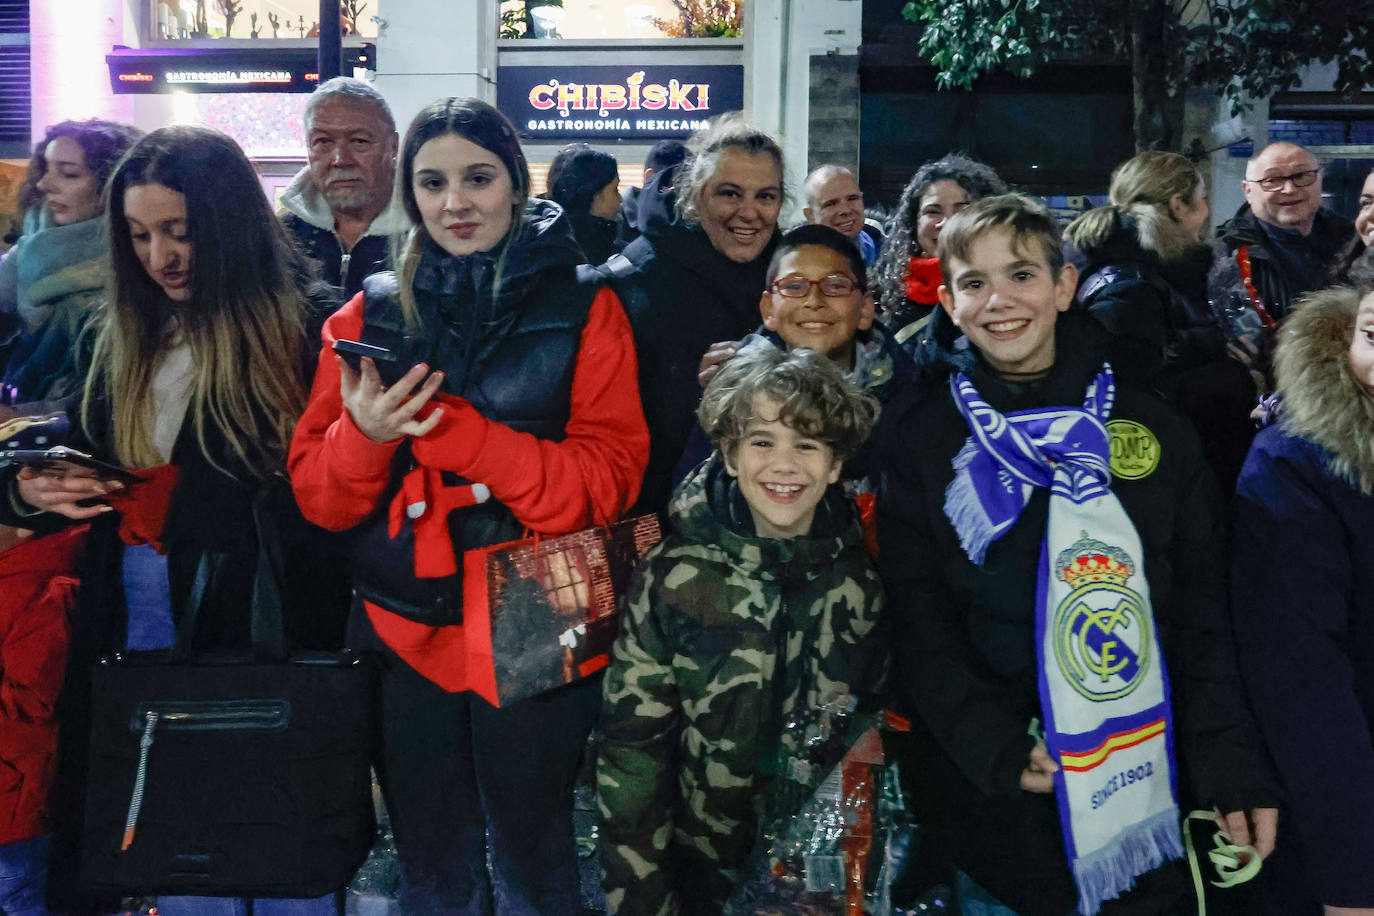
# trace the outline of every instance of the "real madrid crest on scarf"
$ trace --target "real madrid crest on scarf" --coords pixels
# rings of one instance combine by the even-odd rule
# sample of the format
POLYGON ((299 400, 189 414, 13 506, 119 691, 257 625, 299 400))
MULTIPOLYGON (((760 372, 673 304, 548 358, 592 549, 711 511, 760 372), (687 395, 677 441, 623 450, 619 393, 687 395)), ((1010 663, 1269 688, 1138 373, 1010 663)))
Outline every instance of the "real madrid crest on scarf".
POLYGON ((1051 574, 1072 589, 1054 608, 1052 625, 1054 657, 1061 673, 1083 697, 1096 702, 1125 697, 1139 686, 1152 661, 1152 621, 1147 598, 1128 586, 1129 579, 1138 578, 1135 560, 1125 550, 1094 539, 1084 530, 1079 540, 1058 555, 1051 574))
POLYGON ((1088 916, 1132 886, 1136 877, 1184 854, 1174 784, 1172 719, 1167 675, 1161 658, 1140 541, 1134 526, 1110 488, 1110 440, 1105 425, 1114 400, 1114 379, 1106 364, 1085 394, 1084 406, 1023 411, 1004 416, 983 401, 969 379, 961 374, 950 380, 953 396, 972 433, 954 462, 956 474, 947 491, 945 509, 972 561, 981 565, 989 545, 1012 527, 1036 487, 1050 487, 1051 495, 1038 572, 1036 620, 1040 691, 1048 751, 1061 765, 1054 778, 1066 849, 1080 896, 1079 911, 1088 916))

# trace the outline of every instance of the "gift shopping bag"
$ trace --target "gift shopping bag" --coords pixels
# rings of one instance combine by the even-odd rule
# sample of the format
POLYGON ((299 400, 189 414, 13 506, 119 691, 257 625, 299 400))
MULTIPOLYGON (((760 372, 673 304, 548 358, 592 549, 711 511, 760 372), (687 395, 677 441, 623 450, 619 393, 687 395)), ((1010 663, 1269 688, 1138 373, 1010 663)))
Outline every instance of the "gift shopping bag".
POLYGON ((533 537, 464 552, 464 622, 470 687, 489 702, 500 707, 577 680, 606 667, 616 632, 618 600, 626 591, 638 560, 662 538, 657 517, 651 515, 555 537, 533 537))
POLYGON ((378 723, 377 673, 371 662, 347 652, 294 654, 285 650, 278 579, 280 567, 271 532, 256 507, 260 545, 252 602, 252 651, 212 659, 192 655, 197 616, 215 576, 226 574, 222 554, 202 557, 172 653, 132 653, 103 660, 94 670, 88 792, 82 836, 81 877, 89 889, 124 893, 264 897, 316 897, 343 888, 369 852, 374 826, 370 765, 378 723))
POLYGON ((785 725, 781 743, 780 770, 765 804, 755 848, 724 911, 729 916, 888 916, 893 910, 889 893, 907 852, 914 828, 901 797, 894 766, 885 763, 876 715, 854 715, 851 704, 843 701, 819 709, 802 711, 785 725))

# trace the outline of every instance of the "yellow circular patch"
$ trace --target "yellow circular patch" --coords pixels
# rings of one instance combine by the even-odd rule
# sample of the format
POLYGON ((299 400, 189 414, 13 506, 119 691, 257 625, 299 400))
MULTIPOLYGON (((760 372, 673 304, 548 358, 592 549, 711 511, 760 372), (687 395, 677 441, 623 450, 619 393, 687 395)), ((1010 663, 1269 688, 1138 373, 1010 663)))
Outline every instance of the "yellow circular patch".
POLYGON ((1148 428, 1134 421, 1122 419, 1114 419, 1105 424, 1110 436, 1110 471, 1118 478, 1130 480, 1144 478, 1153 472, 1159 464, 1161 452, 1158 440, 1148 428))

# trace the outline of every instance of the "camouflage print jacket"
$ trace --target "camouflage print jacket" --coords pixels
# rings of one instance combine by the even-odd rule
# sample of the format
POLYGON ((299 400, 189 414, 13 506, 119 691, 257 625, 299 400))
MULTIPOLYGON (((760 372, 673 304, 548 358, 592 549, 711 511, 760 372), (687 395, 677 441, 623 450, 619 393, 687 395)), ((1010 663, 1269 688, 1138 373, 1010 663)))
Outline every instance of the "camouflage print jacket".
POLYGON ((782 722, 792 711, 822 705, 846 693, 861 694, 876 685, 885 656, 874 628, 882 605, 881 583, 864 550, 853 504, 834 486, 819 505, 811 536, 784 541, 755 537, 747 506, 717 456, 681 484, 670 507, 670 533, 644 560, 630 596, 605 682, 598 773, 602 863, 610 912, 622 915, 718 912, 731 887, 730 870, 742 864, 755 840, 757 811, 769 783, 782 722))

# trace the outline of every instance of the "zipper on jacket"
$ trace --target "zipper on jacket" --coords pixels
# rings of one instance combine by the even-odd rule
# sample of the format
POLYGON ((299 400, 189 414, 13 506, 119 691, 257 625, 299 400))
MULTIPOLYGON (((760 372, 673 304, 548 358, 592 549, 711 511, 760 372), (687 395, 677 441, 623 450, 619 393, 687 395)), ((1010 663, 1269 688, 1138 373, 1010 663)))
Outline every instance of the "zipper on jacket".
POLYGON ((144 798, 148 760, 158 726, 167 732, 184 731, 253 730, 285 728, 289 720, 290 704, 286 699, 254 699, 248 700, 176 701, 153 701, 140 703, 130 723, 131 732, 141 735, 139 742, 139 756, 120 851, 127 851, 132 845, 144 798))
MULTIPOLYGON (((348 278, 351 259, 351 246, 346 245, 336 229, 333 234, 340 251, 339 287, 346 289, 348 285, 348 278)), ((364 230, 364 235, 359 236, 358 241, 362 240, 365 236, 367 230, 364 230)))

